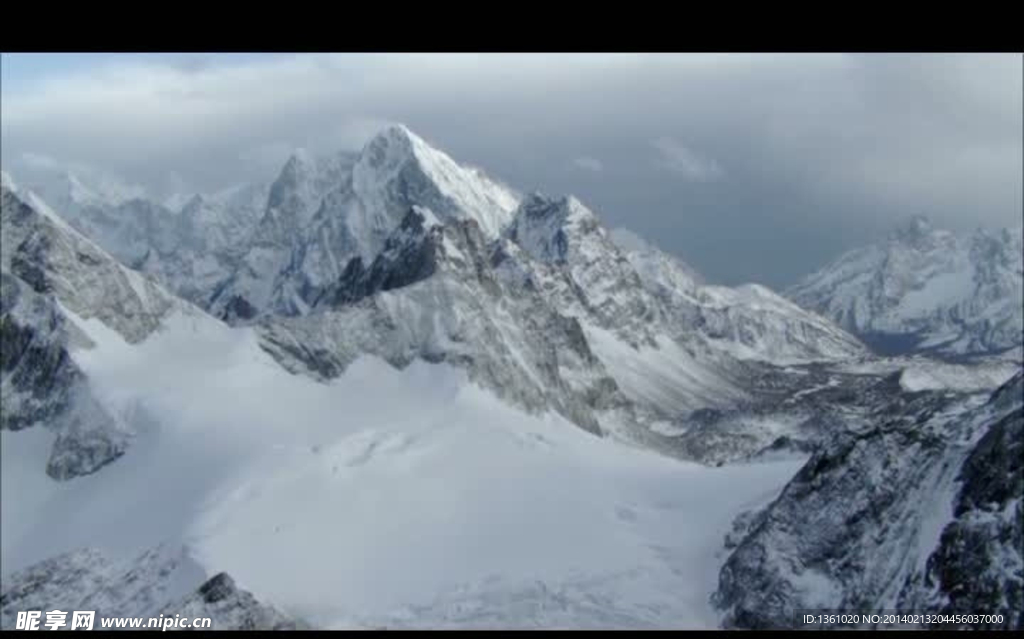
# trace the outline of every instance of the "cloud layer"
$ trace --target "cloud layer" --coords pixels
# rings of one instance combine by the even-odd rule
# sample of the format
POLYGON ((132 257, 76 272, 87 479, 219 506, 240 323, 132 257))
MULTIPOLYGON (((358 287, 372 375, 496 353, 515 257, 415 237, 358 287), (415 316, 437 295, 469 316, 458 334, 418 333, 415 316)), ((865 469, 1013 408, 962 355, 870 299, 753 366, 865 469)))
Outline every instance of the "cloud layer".
POLYGON ((8 85, 8 76, 32 76, 33 57, 4 55, 0 129, 3 164, 15 172, 25 156, 103 168, 154 188, 212 189, 242 180, 271 178, 294 147, 320 152, 359 146, 384 123, 402 121, 460 161, 477 165, 520 189, 575 193, 614 226, 625 226, 677 253, 716 281, 785 284, 843 250, 876 237, 897 218, 924 212, 951 228, 1020 224, 1022 159, 1021 56, 998 55, 624 54, 368 54, 231 57, 220 56, 110 57, 94 64, 54 71, 8 85))
POLYGON ((653 145, 660 153, 657 164, 687 180, 698 182, 714 181, 722 178, 724 173, 718 162, 712 159, 702 157, 692 150, 670 137, 663 137, 654 141, 653 145))

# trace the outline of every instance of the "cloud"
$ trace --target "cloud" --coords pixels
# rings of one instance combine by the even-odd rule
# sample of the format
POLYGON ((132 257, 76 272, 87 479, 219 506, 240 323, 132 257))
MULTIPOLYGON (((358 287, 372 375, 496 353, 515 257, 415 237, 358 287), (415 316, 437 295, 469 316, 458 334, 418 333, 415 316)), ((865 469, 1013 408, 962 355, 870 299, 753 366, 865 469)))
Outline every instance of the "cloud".
MULTIPOLYGON (((141 185, 126 181, 122 175, 110 171, 98 165, 72 161, 62 161, 44 154, 28 151, 21 154, 15 166, 15 182, 22 181, 23 186, 32 188, 35 181, 50 182, 55 176, 72 175, 86 182, 91 189, 122 197, 142 197, 151 191, 153 195, 159 198, 162 194, 159 188, 147 189, 141 185)), ((179 187, 183 185, 179 175, 170 170, 163 177, 163 185, 174 184, 176 179, 179 187)))
POLYGON ((708 182, 717 180, 723 177, 724 173, 718 162, 713 159, 702 157, 679 142, 669 137, 662 137, 652 143, 659 153, 656 164, 661 167, 679 175, 688 180, 695 182, 708 182))
POLYGON ((604 168, 603 163, 599 160, 595 158, 587 156, 581 156, 573 159, 570 164, 573 168, 586 171, 595 172, 602 172, 604 168))
POLYGON ((25 166, 35 169, 55 171, 65 169, 64 165, 55 159, 47 155, 30 152, 25 152, 21 154, 21 159, 25 166))

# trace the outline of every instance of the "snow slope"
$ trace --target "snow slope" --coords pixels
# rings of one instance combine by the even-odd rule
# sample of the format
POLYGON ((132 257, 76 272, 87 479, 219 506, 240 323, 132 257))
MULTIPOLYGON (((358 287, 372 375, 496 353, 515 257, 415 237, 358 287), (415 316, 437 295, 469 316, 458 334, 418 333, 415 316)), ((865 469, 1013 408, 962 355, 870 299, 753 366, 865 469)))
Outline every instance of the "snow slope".
POLYGON ((675 333, 701 335, 712 350, 737 359, 768 361, 781 365, 817 360, 841 359, 863 355, 865 348, 856 338, 828 319, 800 307, 762 285, 748 284, 732 288, 707 284, 693 268, 625 229, 615 229, 609 235, 635 270, 643 287, 669 308, 669 322, 674 325, 675 333))
POLYGON ((209 318, 176 314, 144 342, 132 345, 97 320, 74 319, 97 346, 73 354, 107 411, 139 423, 135 443, 121 459, 97 473, 60 485, 40 472, 50 436, 41 429, 1 433, 0 548, 4 575, 61 552, 90 546, 120 562, 156 546, 183 547, 207 574, 226 571, 260 600, 321 627, 414 626, 712 627, 719 623, 707 600, 718 569, 720 540, 736 512, 766 503, 797 467, 791 462, 714 469, 683 463, 590 435, 552 413, 528 416, 502 403, 450 367, 416 362, 400 372, 374 358, 360 358, 339 378, 325 385, 281 370, 249 329, 231 329, 209 318))
POLYGON ((1011 378, 1021 368, 1019 363, 996 361, 989 362, 983 361, 968 365, 962 365, 914 358, 901 373, 899 383, 906 390, 913 392, 927 390, 953 390, 975 392, 998 387, 1011 378))

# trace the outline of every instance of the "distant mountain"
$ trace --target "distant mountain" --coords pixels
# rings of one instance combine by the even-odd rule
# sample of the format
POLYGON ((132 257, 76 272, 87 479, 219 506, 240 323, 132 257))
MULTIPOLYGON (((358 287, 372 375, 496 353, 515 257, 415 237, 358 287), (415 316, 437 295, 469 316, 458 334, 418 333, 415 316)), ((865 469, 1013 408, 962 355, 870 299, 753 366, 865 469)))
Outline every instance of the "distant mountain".
POLYGON ((925 217, 917 216, 895 230, 886 241, 847 253, 787 291, 786 295, 802 306, 831 318, 881 352, 930 352, 944 356, 962 356, 1013 351, 1019 354, 1024 334, 1023 229, 979 230, 965 236, 934 228, 925 217))
POLYGON ((159 327, 162 318, 174 311, 196 313, 200 311, 138 272, 121 263, 96 243, 75 229, 34 193, 20 188, 6 174, 0 191, 3 229, 0 263, 6 271, 20 279, 37 293, 51 294, 70 311, 85 319, 96 318, 110 327, 130 343, 139 342, 159 327))
POLYGON ((175 195, 160 202, 149 196, 142 187, 126 185, 124 181, 103 173, 90 172, 83 176, 73 171, 30 171, 31 179, 20 183, 24 193, 33 192, 76 230, 92 240, 123 264, 152 276, 179 296, 199 304, 205 303, 211 292, 235 268, 259 218, 266 209, 269 185, 253 184, 240 185, 208 195, 175 195))
POLYGON ((65 211, 67 216, 74 217, 84 208, 93 207, 114 207, 134 199, 147 199, 147 192, 143 187, 129 182, 107 172, 83 167, 68 167, 51 163, 43 166, 25 166, 17 163, 13 170, 17 175, 18 181, 22 189, 33 191, 45 198, 49 205, 58 210, 65 211))

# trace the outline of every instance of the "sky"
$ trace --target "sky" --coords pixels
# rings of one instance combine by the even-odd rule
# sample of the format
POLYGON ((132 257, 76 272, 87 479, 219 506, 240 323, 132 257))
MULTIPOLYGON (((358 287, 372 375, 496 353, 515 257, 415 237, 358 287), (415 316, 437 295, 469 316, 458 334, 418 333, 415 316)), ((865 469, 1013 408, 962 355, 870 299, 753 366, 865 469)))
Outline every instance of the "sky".
POLYGON ((939 226, 963 232, 981 226, 1020 226, 1022 214, 1022 56, 1005 54, 563 54, 93 54, 1 54, 0 59, 0 162, 15 177, 32 167, 73 167, 110 173, 160 194, 211 191, 245 181, 272 180, 296 147, 319 153, 358 148, 381 127, 399 121, 461 163, 472 164, 521 191, 576 195, 612 227, 626 227, 687 262, 715 283, 758 282, 781 289, 848 250, 879 239, 902 220, 923 213, 939 226))

